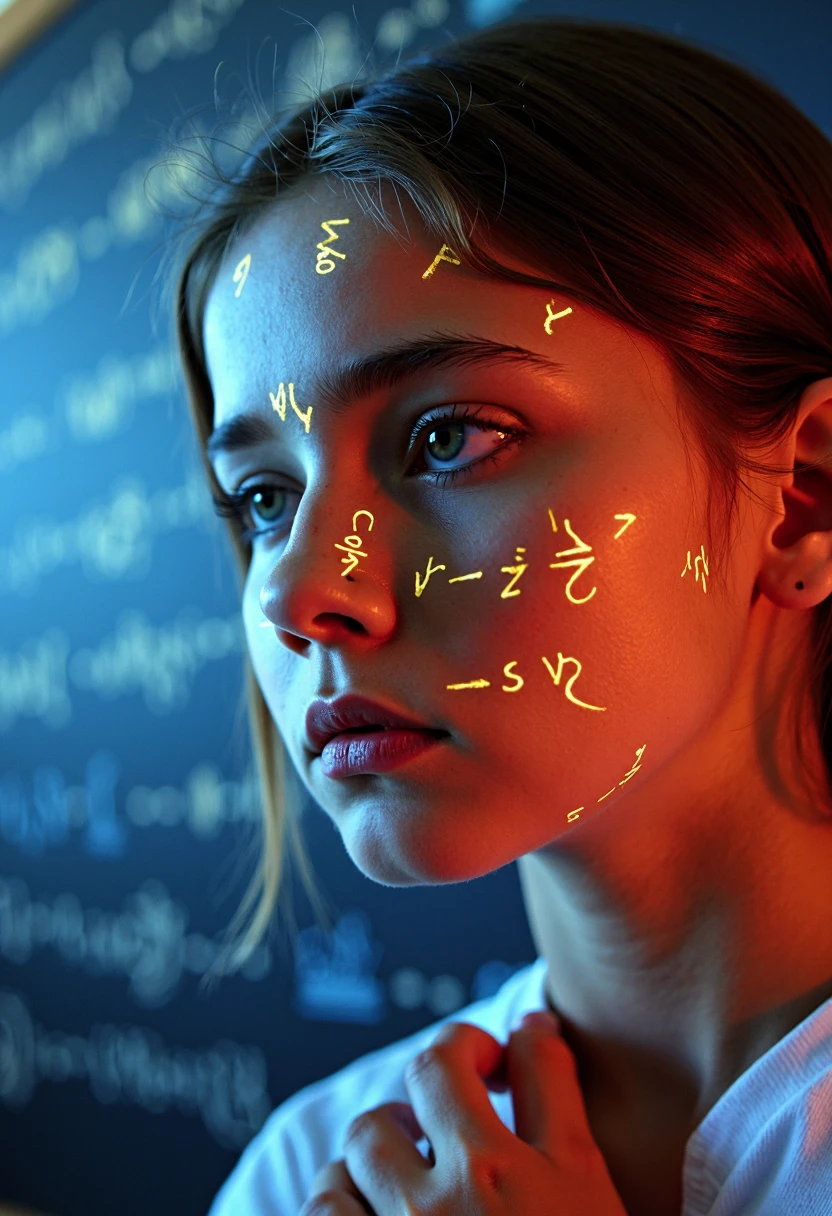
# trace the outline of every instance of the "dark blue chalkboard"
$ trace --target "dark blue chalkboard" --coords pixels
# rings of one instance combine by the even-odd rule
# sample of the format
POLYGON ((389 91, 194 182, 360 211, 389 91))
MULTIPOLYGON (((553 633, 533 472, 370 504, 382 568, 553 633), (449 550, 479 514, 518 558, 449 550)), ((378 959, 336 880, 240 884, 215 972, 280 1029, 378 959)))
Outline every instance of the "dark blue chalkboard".
POLYGON ((302 1085, 491 991, 534 954, 513 866, 472 883, 429 890, 380 888, 355 871, 330 821, 311 803, 302 821, 313 864, 334 911, 335 932, 320 931, 296 881, 297 939, 275 938, 211 995, 197 988, 252 869, 244 850, 259 820, 258 793, 240 700, 243 635, 230 556, 200 474, 166 322, 153 323, 153 278, 166 228, 158 208, 178 206, 184 182, 168 172, 144 178, 177 114, 212 102, 218 64, 220 93, 231 101, 255 68, 284 90, 318 75, 320 47, 326 48, 325 71, 334 81, 352 77, 374 43, 376 62, 511 15, 557 10, 651 25, 687 36, 760 71, 832 134, 829 58, 832 11, 826 1, 608 0, 558 5, 507 0, 427 0, 385 7, 381 0, 302 5, 302 15, 260 0, 89 0, 73 9, 0 78, 0 987, 0 1199, 21 1201, 55 1216, 198 1216, 270 1109, 302 1085))

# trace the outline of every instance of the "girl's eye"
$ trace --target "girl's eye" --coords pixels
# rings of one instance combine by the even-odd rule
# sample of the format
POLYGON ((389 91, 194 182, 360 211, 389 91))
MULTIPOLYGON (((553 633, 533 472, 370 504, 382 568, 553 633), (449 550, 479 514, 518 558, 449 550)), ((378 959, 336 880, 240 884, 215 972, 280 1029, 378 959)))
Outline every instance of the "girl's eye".
POLYGON ((506 448, 517 443, 524 433, 520 428, 495 419, 489 420, 481 416, 481 407, 471 411, 464 406, 453 405, 450 411, 437 411, 420 419, 411 433, 411 445, 420 435, 425 437, 419 447, 418 466, 414 469, 442 485, 460 475, 467 476, 475 466, 496 461, 506 448), (460 456, 468 458, 457 468, 448 468, 449 462, 456 461, 460 456))
MULTIPOLYGON (((420 419, 411 432, 410 449, 421 434, 425 440, 419 444, 418 465, 413 471, 438 484, 444 484, 454 478, 468 476, 475 467, 499 460, 503 451, 519 442, 526 433, 520 428, 497 420, 480 417, 482 407, 472 410, 464 406, 442 407, 420 419), (461 456, 468 457, 463 464, 454 468, 446 467, 461 456)), ((217 515, 233 519, 244 544, 251 544, 255 537, 275 535, 291 526, 292 512, 289 499, 300 499, 300 491, 268 483, 256 483, 231 493, 222 492, 211 494, 217 515)))
POLYGON ((286 527, 290 518, 288 500, 292 495, 299 497, 299 493, 280 486, 264 483, 256 483, 248 487, 229 494, 222 492, 212 495, 215 510, 218 515, 236 520, 243 542, 249 545, 255 536, 273 533, 286 527), (262 527, 253 527, 259 520, 266 525, 262 527))

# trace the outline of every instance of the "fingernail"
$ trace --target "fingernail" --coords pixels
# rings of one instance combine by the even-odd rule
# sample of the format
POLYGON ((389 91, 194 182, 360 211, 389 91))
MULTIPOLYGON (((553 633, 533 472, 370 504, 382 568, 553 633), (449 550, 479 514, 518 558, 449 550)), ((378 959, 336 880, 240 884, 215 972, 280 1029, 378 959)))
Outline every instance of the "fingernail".
POLYGON ((523 1027, 538 1027, 544 1029, 560 1031, 560 1022, 556 1015, 551 1011, 547 1010, 539 1010, 525 1014, 522 1019, 520 1025, 523 1027))

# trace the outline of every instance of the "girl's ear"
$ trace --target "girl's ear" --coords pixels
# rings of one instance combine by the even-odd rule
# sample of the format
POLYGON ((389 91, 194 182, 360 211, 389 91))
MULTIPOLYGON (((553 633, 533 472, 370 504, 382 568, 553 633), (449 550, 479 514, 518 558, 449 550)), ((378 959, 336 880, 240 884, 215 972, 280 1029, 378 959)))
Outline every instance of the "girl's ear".
POLYGON ((832 376, 810 384, 801 396, 795 427, 785 446, 786 457, 794 469, 780 485, 779 496, 782 502, 782 517, 772 524, 764 543, 758 582, 760 591, 778 606, 789 608, 814 607, 832 593, 832 376))

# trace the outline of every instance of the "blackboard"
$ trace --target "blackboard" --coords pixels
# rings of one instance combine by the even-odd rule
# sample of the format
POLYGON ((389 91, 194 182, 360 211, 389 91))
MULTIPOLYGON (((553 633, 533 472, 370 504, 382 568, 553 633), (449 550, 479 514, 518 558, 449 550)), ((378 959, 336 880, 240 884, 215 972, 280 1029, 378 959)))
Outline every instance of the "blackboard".
POLYGON ((298 937, 264 944, 240 972, 208 995, 197 986, 251 873, 246 850, 258 823, 259 799, 241 703, 242 628, 230 555, 198 467, 166 323, 155 315, 153 277, 166 227, 159 207, 176 206, 184 183, 174 174, 146 176, 176 118, 196 105, 210 127, 215 83, 230 100, 261 62, 282 82, 351 77, 374 45, 376 62, 510 15, 554 10, 639 23, 681 33, 762 72, 832 134, 828 55, 832 10, 823 1, 609 0, 559 5, 503 0, 416 0, 409 5, 304 3, 302 14, 261 0, 89 0, 78 4, 14 61, 0 81, 0 827, 0 1196, 58 1216, 201 1214, 273 1106, 307 1083, 494 990, 512 971, 535 957, 513 866, 459 887, 399 890, 378 887, 355 870, 329 820, 312 804, 304 808, 303 829, 317 875, 336 914, 331 935, 318 929, 297 883, 298 937))

